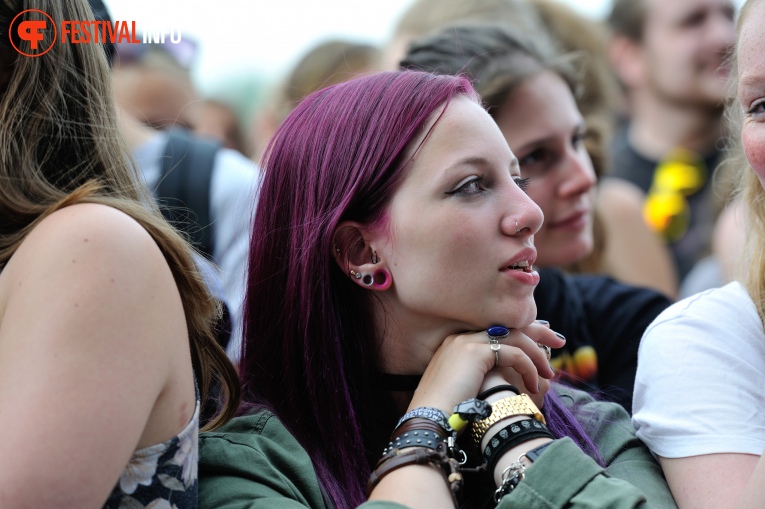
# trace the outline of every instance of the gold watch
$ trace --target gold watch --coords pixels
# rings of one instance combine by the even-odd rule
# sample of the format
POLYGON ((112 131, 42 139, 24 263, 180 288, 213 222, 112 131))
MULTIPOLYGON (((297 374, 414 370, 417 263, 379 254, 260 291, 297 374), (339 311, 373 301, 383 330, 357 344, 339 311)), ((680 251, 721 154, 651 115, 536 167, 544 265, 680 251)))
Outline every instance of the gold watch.
POLYGON ((527 394, 521 394, 496 401, 491 404, 492 408, 492 413, 488 418, 472 423, 470 430, 471 437, 476 449, 480 450, 481 440, 491 426, 504 419, 515 416, 530 416, 541 423, 546 424, 545 418, 527 394))

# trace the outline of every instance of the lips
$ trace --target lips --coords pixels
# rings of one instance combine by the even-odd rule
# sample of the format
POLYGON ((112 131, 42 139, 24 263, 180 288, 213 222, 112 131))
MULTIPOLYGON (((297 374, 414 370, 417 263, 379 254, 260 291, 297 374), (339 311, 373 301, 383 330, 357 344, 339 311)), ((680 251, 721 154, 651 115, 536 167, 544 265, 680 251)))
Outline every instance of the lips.
POLYGON ((537 256, 536 249, 532 248, 524 248, 508 261, 504 263, 500 270, 503 271, 515 270, 527 273, 533 272, 533 264, 535 261, 537 256))
POLYGON ((552 228, 571 229, 578 229, 584 226, 589 215, 589 210, 579 210, 571 214, 570 214, 559 220, 554 222, 548 223, 548 227, 552 228))

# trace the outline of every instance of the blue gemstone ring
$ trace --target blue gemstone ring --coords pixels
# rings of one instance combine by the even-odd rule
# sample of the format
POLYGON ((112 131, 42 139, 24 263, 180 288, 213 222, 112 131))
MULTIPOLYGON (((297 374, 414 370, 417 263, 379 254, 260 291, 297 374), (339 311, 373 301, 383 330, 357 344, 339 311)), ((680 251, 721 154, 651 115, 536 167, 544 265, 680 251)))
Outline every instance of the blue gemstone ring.
POLYGON ((490 341, 495 341, 508 336, 510 332, 508 328, 501 326, 493 326, 488 328, 486 332, 489 337, 490 341))

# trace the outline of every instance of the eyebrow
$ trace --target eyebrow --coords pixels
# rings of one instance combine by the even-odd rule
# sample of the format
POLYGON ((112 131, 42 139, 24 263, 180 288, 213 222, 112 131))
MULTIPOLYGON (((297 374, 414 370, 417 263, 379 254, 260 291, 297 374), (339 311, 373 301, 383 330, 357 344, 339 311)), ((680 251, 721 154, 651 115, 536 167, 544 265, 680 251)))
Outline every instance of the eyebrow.
MULTIPOLYGON (((532 140, 528 142, 520 148, 526 149, 530 147, 534 147, 533 148, 544 145, 556 139, 559 135, 552 135, 546 137, 532 140)), ((574 134, 586 134, 588 129, 586 120, 582 120, 582 121, 574 125, 571 132, 574 134)))
MULTIPOLYGON (((491 164, 486 158, 478 156, 471 156, 462 159, 457 162, 449 167, 448 170, 450 170, 464 165, 477 166, 490 166, 491 164)), ((519 170, 519 162, 517 157, 513 157, 510 163, 510 170, 516 169, 519 170)))
POLYGON ((765 76, 758 74, 748 74, 750 75, 745 75, 739 79, 738 86, 755 86, 765 84, 765 76))

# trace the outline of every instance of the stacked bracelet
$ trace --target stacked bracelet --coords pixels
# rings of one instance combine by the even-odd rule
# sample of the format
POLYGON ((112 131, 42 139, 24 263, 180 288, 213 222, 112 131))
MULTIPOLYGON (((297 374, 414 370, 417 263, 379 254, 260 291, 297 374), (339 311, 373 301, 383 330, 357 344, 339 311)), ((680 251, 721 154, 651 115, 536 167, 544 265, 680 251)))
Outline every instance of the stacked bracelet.
POLYGON ((452 457, 451 441, 449 435, 443 427, 427 417, 411 417, 397 427, 394 432, 388 445, 383 452, 383 456, 377 463, 368 483, 367 488, 368 496, 385 475, 405 466, 419 464, 432 464, 441 470, 450 489, 456 505, 456 494, 461 489, 463 482, 462 474, 458 470, 460 462, 452 457))
POLYGON ((549 431, 545 425, 534 419, 527 419, 510 424, 501 430, 491 438, 482 453, 483 457, 487 464, 489 472, 493 472, 499 459, 507 451, 526 441, 537 438, 555 438, 549 431))
POLYGON ((447 433, 443 428, 427 418, 412 418, 396 428, 388 445, 383 452, 384 456, 395 450, 400 450, 412 447, 423 447, 437 451, 439 445, 447 441, 447 433))
POLYGON ((379 460, 374 469, 367 484, 367 497, 384 476, 400 468, 411 465, 418 465, 431 464, 441 470, 448 485, 456 508, 458 506, 456 497, 464 482, 462 475, 458 472, 459 462, 447 455, 445 446, 441 446, 437 451, 421 447, 414 447, 403 451, 394 450, 379 460))
POLYGON ((475 422, 471 425, 470 434, 476 451, 480 450, 481 441, 488 430, 495 424, 507 418, 517 416, 529 416, 544 424, 545 420, 542 414, 527 394, 521 394, 496 401, 491 404, 493 410, 491 414, 488 418, 475 422))

